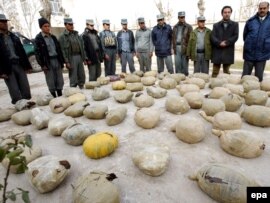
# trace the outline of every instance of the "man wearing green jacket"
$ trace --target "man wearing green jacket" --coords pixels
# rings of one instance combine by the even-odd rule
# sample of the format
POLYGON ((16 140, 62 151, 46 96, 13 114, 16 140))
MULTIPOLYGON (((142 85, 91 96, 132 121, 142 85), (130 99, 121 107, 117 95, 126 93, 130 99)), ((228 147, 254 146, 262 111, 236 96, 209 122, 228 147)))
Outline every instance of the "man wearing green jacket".
POLYGON ((59 40, 64 59, 65 61, 66 67, 69 71, 70 87, 75 87, 79 86, 80 89, 84 88, 85 78, 84 63, 86 66, 86 57, 82 38, 79 36, 78 32, 74 30, 72 18, 65 18, 64 21, 65 28, 64 32, 60 35, 59 40))
POLYGON ((205 26, 205 17, 200 15, 197 19, 197 23, 198 27, 192 31, 189 40, 187 50, 187 55, 193 62, 194 60, 194 73, 199 72, 209 74, 209 61, 211 58, 212 53, 212 49, 210 39, 211 30, 206 27, 205 26))

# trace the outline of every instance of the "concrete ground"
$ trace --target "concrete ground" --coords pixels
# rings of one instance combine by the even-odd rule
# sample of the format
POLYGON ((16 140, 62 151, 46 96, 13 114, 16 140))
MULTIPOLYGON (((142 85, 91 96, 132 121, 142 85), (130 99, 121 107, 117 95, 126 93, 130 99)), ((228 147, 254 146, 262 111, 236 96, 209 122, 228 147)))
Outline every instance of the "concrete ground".
MULTIPOLYGON (((82 90, 90 104, 100 103, 105 104, 111 109, 122 105, 128 108, 127 116, 121 124, 114 126, 107 126, 105 120, 89 120, 83 116, 75 119, 75 121, 90 124, 98 131, 108 130, 116 134, 119 139, 119 146, 114 153, 107 157, 97 160, 91 159, 85 156, 81 146, 76 147, 66 144, 64 140, 60 137, 54 137, 49 134, 47 129, 37 130, 31 125, 20 127, 10 121, 0 123, 0 128, 2 132, 8 129, 15 128, 22 128, 27 133, 31 134, 33 139, 33 144, 41 147, 44 155, 54 155, 69 161, 71 165, 70 173, 62 183, 54 191, 44 194, 40 194, 32 187, 24 174, 17 175, 13 174, 10 175, 8 189, 19 187, 29 191, 30 200, 34 203, 67 203, 72 202, 72 186, 78 177, 90 171, 99 170, 109 173, 115 173, 118 178, 112 182, 119 188, 122 203, 147 203, 151 202, 156 203, 207 203, 216 202, 201 191, 196 182, 189 180, 188 176, 193 174, 204 165, 211 162, 216 162, 226 164, 238 171, 242 172, 248 177, 254 179, 263 186, 270 186, 270 178, 269 174, 270 168, 270 128, 263 128, 250 125, 243 121, 242 128, 253 132, 264 139, 266 147, 264 152, 260 157, 252 159, 244 159, 230 155, 221 149, 218 137, 211 134, 212 125, 203 120, 207 133, 207 137, 199 143, 195 144, 187 144, 179 140, 170 130, 171 126, 182 116, 171 114, 165 110, 165 104, 166 98, 156 99, 154 104, 151 108, 158 109, 161 113, 161 118, 158 126, 153 129, 146 130, 137 126, 134 120, 134 114, 137 110, 132 101, 125 104, 119 104, 113 98, 114 92, 110 84, 102 87, 111 91, 111 97, 105 100, 97 102, 92 99, 91 94, 93 90, 82 90), (143 174, 133 163, 131 157, 133 149, 140 144, 149 142, 159 143, 167 145, 170 149, 170 162, 168 168, 164 174, 158 177, 153 177, 143 174)), ((33 96, 43 93, 48 93, 47 87, 45 81, 43 72, 28 75, 33 96)), ((11 106, 10 99, 4 80, 0 80, 0 94, 1 108, 5 108, 11 106)), ((185 115, 189 115, 200 118, 197 111, 192 109, 185 115)), ((3 178, 6 170, 0 165, 0 181, 3 182, 3 178)), ((180 95, 176 89, 168 90, 168 95, 180 95)), ((67 73, 64 73, 65 87, 68 87, 69 82, 67 73)), ((237 74, 240 78, 240 72, 236 70, 232 70, 232 74, 237 74)), ((207 93, 211 91, 207 87, 202 93, 207 93)), ((40 108, 50 111, 48 106, 40 108)), ((153 60, 153 69, 156 70, 156 65, 153 60)), ((52 116, 59 116, 59 115, 51 113, 52 116)), ((138 69, 138 65, 136 61, 136 69, 138 69)), ((18 196, 18 202, 22 202, 18 196)), ((87 80, 88 78, 88 73, 86 69, 87 80)), ((270 76, 267 72, 266 77, 270 76)), ((120 73, 118 64, 118 73, 120 73)))

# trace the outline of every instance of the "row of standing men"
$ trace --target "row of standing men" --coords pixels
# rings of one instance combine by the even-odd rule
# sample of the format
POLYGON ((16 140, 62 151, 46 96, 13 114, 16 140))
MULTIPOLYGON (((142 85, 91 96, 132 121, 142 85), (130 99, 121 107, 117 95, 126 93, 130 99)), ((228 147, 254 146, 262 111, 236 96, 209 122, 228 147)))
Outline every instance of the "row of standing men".
MULTIPOLYGON (((44 17, 38 20, 41 31, 35 38, 36 52, 36 57, 39 64, 44 72, 48 88, 50 92, 54 97, 61 96, 64 83, 62 72, 64 64, 69 71, 70 86, 83 88, 85 81, 84 65, 87 65, 89 70, 89 81, 95 81, 101 74, 101 64, 104 60, 105 71, 105 75, 115 75, 116 67, 116 58, 119 57, 121 62, 122 72, 126 73, 126 68, 127 62, 131 73, 135 71, 133 56, 137 55, 141 70, 145 72, 151 70, 151 60, 154 50, 157 57, 157 65, 159 73, 164 71, 165 63, 169 73, 174 73, 172 58, 172 54, 174 54, 175 64, 175 72, 188 75, 188 59, 194 60, 194 72, 198 72, 209 73, 209 61, 211 60, 213 64, 212 78, 218 75, 221 65, 223 65, 223 72, 230 73, 229 69, 230 65, 234 63, 234 45, 238 38, 239 30, 238 23, 231 20, 230 17, 233 9, 229 6, 224 6, 221 11, 222 16, 222 20, 214 24, 212 31, 205 27, 205 19, 202 15, 197 18, 197 27, 193 30, 191 25, 185 22, 185 11, 178 12, 178 22, 172 29, 171 26, 165 23, 163 15, 157 15, 157 24, 152 31, 148 28, 146 28, 144 18, 138 18, 139 28, 134 36, 133 32, 128 29, 126 18, 121 20, 122 30, 116 34, 110 30, 110 20, 103 20, 103 31, 99 33, 94 29, 94 24, 93 20, 86 20, 86 28, 82 35, 74 30, 74 24, 71 18, 64 18, 65 31, 60 36, 58 41, 50 31, 50 24, 44 17)), ((8 31, 7 20, 3 14, 0 14, 0 44, 2 49, 0 49, 0 56, 4 63, 0 68, 0 77, 5 79, 13 103, 23 98, 27 99, 31 98, 30 89, 26 75, 23 70, 30 70, 31 66, 25 54, 19 41, 14 34, 8 31)), ((266 61, 270 58, 270 36, 266 34, 270 27, 269 6, 269 2, 260 2, 257 13, 247 21, 244 31, 244 65, 242 75, 251 74, 253 67, 255 67, 255 74, 261 82, 263 78, 263 74, 266 61)))

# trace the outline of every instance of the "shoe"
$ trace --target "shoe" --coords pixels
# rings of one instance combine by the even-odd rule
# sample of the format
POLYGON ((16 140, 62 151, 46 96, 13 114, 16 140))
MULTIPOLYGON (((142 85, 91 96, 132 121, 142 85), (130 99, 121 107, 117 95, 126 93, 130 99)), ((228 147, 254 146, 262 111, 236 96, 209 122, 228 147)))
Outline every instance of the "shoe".
POLYGON ((80 85, 79 87, 80 89, 84 89, 84 85, 80 85))

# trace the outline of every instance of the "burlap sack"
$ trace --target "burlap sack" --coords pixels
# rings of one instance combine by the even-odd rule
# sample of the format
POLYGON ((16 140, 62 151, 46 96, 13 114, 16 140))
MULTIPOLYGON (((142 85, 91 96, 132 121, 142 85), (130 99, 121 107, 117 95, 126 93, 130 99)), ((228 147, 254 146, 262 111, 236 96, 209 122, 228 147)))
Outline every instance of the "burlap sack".
POLYGON ((159 80, 162 80, 166 77, 170 75, 170 73, 168 72, 163 72, 159 73, 157 77, 158 77, 159 80))
POLYGON ((177 82, 172 78, 165 77, 165 78, 160 81, 159 84, 160 87, 166 89, 173 89, 177 86, 177 82))
POLYGON ((88 89, 94 89, 96 87, 100 87, 101 85, 99 82, 95 81, 90 81, 85 83, 85 88, 88 89))
POLYGON ((6 121, 10 120, 12 115, 18 111, 14 108, 7 108, 5 109, 0 109, 0 122, 6 121))
POLYGON ((245 75, 241 78, 241 82, 242 84, 246 81, 254 81, 259 82, 259 80, 256 76, 252 75, 245 75))
POLYGON ((79 117, 83 115, 83 112, 86 107, 90 105, 89 102, 85 101, 80 101, 69 107, 64 111, 64 114, 67 116, 75 117, 79 117))
POLYGON ((122 103, 126 103, 130 101, 131 101, 132 97, 133 97, 133 93, 129 90, 122 90, 114 94, 114 98, 117 102, 122 103))
POLYGON ((225 111, 216 113, 213 117, 211 116, 207 116, 205 112, 204 111, 200 111, 199 113, 202 117, 213 125, 213 129, 224 130, 233 130, 240 129, 242 125, 242 121, 240 115, 236 113, 232 112, 227 112, 225 111))
POLYGON ((87 137, 91 135, 96 133, 96 131, 93 127, 88 124, 79 123, 75 123, 65 129, 61 135, 61 136, 66 142, 68 144, 75 146, 82 145, 82 144, 87 137))
POLYGON ((102 76, 98 78, 97 79, 97 83, 98 81, 101 85, 105 85, 109 84, 110 80, 110 77, 106 77, 102 76))
POLYGON ((127 108, 125 107, 119 107, 109 110, 106 116, 106 121, 107 125, 112 126, 120 124, 125 118, 127 114, 127 108))
POLYGON ((124 80, 126 83, 140 83, 141 81, 141 77, 134 74, 127 74, 124 80))
POLYGON ((181 81, 182 81, 186 79, 186 76, 184 74, 180 73, 173 73, 175 74, 170 74, 165 77, 172 78, 177 82, 178 85, 181 81))
POLYGON ((243 96, 244 94, 244 89, 242 85, 228 84, 224 84, 223 87, 228 89, 232 92, 231 93, 239 95, 239 96, 243 96))
POLYGON ((181 97, 174 95, 168 97, 165 103, 165 107, 167 111, 176 114, 183 114, 189 111, 190 107, 187 101, 184 97, 181 97))
POLYGON ((76 123, 75 119, 72 118, 67 116, 61 116, 59 117, 55 117, 49 121, 48 128, 50 134, 54 136, 60 136, 65 129, 69 126, 74 125, 72 124, 76 123))
POLYGON ((229 84, 235 84, 236 85, 241 84, 241 77, 237 75, 230 75, 227 79, 229 84))
POLYGON ((110 97, 110 95, 109 91, 106 90, 102 88, 95 88, 92 94, 92 96, 93 100, 98 101, 100 101, 106 99, 110 97))
POLYGON ((245 130, 234 130, 226 131, 214 130, 213 128, 212 133, 220 138, 220 145, 223 150, 232 155, 243 158, 254 158, 260 156, 263 152, 265 148, 265 145, 263 139, 256 134, 252 132, 245 130))
POLYGON ((108 112, 108 107, 106 105, 100 104, 95 105, 86 107, 84 111, 83 112, 84 115, 89 119, 101 119, 105 118, 106 114, 107 110, 108 112))
POLYGON ((144 173, 151 176, 159 176, 163 174, 166 170, 169 164, 170 156, 170 152, 169 147, 165 146, 166 145, 152 144, 141 144, 140 146, 136 146, 133 151, 132 158, 134 164, 144 173))
POLYGON ((210 86, 208 87, 213 89, 215 87, 222 87, 223 85, 228 83, 228 80, 225 78, 211 78, 209 85, 210 86))
POLYGON ((176 133, 176 137, 184 142, 191 144, 200 142, 201 141, 206 137, 206 131, 204 127, 204 123, 199 119, 194 117, 188 116, 184 115, 186 116, 181 116, 179 120, 172 126, 171 130, 176 133))
POLYGON ((139 70, 135 71, 132 73, 140 77, 143 77, 144 73, 143 71, 139 70))
POLYGON ((65 178, 68 174, 70 167, 70 163, 66 160, 62 160, 54 156, 50 155, 46 156, 44 156, 34 160, 27 165, 28 166, 28 170, 26 172, 27 177, 29 181, 32 185, 38 192, 43 193, 49 192, 55 189, 65 178))
POLYGON ((153 71, 152 69, 152 71, 148 71, 144 73, 144 77, 153 76, 153 77, 157 77, 158 74, 157 71, 153 71))
POLYGON ((205 73, 196 73, 192 74, 188 77, 193 78, 199 78, 204 80, 206 84, 207 83, 208 83, 210 79, 210 75, 205 73))
POLYGON ((103 172, 93 171, 95 172, 91 172, 79 177, 75 183, 73 188, 74 188, 72 196, 73 196, 73 202, 76 203, 120 203, 120 194, 117 188, 111 181, 116 178, 115 174, 107 174, 103 172))
POLYGON ((148 129, 154 128, 159 122, 160 118, 160 112, 156 110, 149 108, 143 108, 138 110, 137 110, 135 114, 134 119, 137 125, 143 128, 148 129))
POLYGON ((57 98, 52 99, 49 104, 50 108, 53 113, 60 113, 62 112, 70 106, 71 106, 71 103, 68 98, 61 97, 57 97, 57 98))
POLYGON ((50 118, 49 112, 48 112, 45 110, 37 108, 35 108, 31 110, 31 115, 30 122, 34 125, 36 129, 40 130, 44 128, 47 128, 48 126, 48 125, 50 118))
POLYGON ((155 84, 156 80, 156 78, 152 76, 147 76, 149 77, 142 77, 141 80, 142 84, 146 86, 151 86, 155 84))
POLYGON ((198 181, 199 186, 205 193, 218 202, 230 202, 247 203, 247 187, 258 186, 260 185, 253 180, 239 172, 239 170, 233 169, 225 165, 214 163, 206 165, 199 170, 196 175, 189 178, 198 181))
POLYGON ((147 87, 146 90, 147 94, 152 97, 158 99, 158 98, 162 98, 166 96, 167 94, 167 90, 162 88, 153 86, 154 87, 147 87))
POLYGON ((143 91, 143 84, 139 82, 140 83, 127 83, 126 88, 126 90, 129 90, 133 92, 138 91, 143 91))
POLYGON ((210 93, 209 92, 208 98, 217 99, 221 98, 222 96, 227 95, 232 92, 228 89, 224 87, 215 87, 215 89, 214 87, 210 93))
POLYGON ((244 92, 247 93, 252 90, 260 90, 260 83, 258 81, 252 80, 246 80, 242 83, 244 90, 244 92))
POLYGON ((262 82, 261 80, 261 84, 260 87, 261 85, 261 90, 266 91, 268 91, 269 93, 270 89, 270 78, 265 78, 265 80, 264 78, 262 82))
POLYGON ((36 104, 39 106, 44 106, 49 105, 49 103, 53 98, 53 96, 49 94, 45 94, 47 95, 37 95, 36 98, 36 104))
POLYGON ((22 100, 17 101, 15 105, 15 109, 18 111, 30 109, 35 106, 36 103, 33 101, 28 100, 24 99, 20 99, 22 100))
POLYGON ((225 95, 220 99, 224 102, 225 106, 225 110, 230 112, 234 112, 238 110, 242 105, 243 103, 243 98, 236 94, 230 94, 232 93, 225 95))
POLYGON ((135 106, 141 108, 145 107, 149 107, 153 105, 154 104, 154 100, 153 97, 149 96, 150 95, 145 95, 142 93, 137 93, 133 99, 133 102, 135 106))
POLYGON ((246 105, 250 106, 251 105, 260 105, 265 106, 266 103, 268 98, 268 94, 264 91, 260 90, 252 90, 250 91, 246 94, 244 98, 245 98, 245 101, 246 105))
POLYGON ((249 122, 249 124, 261 127, 270 127, 270 108, 268 107, 257 105, 253 105, 249 106, 246 106, 244 110, 241 115, 248 124, 249 122))
POLYGON ((30 120, 31 118, 31 110, 22 110, 22 111, 14 113, 11 117, 12 121, 16 124, 18 125, 22 125, 22 126, 31 124, 30 120))
POLYGON ((197 85, 193 84, 180 84, 182 85, 177 85, 176 88, 180 94, 182 96, 183 96, 188 92, 199 92, 200 90, 200 89, 197 85))
POLYGON ((68 97, 74 94, 78 93, 82 93, 82 92, 79 88, 73 87, 68 87, 64 89, 63 92, 64 96, 67 97, 68 97))
POLYGON ((116 81, 112 83, 112 89, 115 90, 124 90, 126 87, 126 82, 122 80, 118 81, 116 81))
POLYGON ((186 78, 186 80, 182 82, 185 84, 193 84, 197 85, 200 89, 204 89, 205 87, 205 81, 203 79, 197 78, 193 77, 195 78, 186 78))
POLYGON ((78 93, 74 94, 68 97, 68 100, 72 103, 70 104, 74 104, 78 102, 85 101, 87 100, 86 96, 82 93, 78 93))
POLYGON ((195 109, 199 109, 203 106, 202 105, 204 98, 203 94, 199 92, 187 92, 184 96, 184 97, 187 101, 190 107, 190 108, 195 109))
POLYGON ((224 102, 219 99, 204 99, 203 102, 202 106, 202 110, 206 113, 207 116, 214 116, 216 113, 221 112, 226 110, 224 102))

